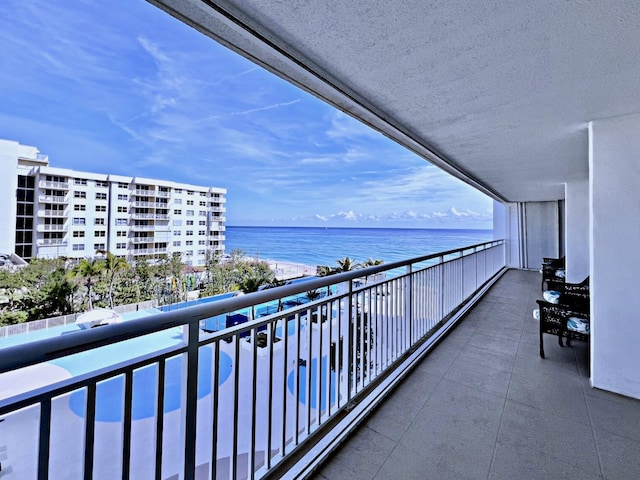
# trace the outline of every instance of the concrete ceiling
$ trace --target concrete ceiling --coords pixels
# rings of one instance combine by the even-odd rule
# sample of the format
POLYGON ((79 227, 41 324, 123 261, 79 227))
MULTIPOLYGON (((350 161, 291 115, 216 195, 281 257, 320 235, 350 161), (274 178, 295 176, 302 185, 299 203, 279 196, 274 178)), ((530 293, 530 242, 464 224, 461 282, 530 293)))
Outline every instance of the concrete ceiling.
POLYGON ((498 199, 511 201, 552 200, 564 197, 564 181, 588 178, 588 121, 640 112, 640 1, 539 0, 527 2, 441 0, 435 1, 316 0, 246 0, 237 2, 200 0, 149 0, 161 8, 231 48, 369 124, 434 163, 498 199))

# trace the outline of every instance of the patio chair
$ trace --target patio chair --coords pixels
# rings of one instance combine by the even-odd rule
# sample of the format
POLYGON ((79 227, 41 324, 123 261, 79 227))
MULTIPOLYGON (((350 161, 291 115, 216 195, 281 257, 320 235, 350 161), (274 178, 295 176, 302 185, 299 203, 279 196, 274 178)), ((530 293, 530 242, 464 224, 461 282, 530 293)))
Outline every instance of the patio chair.
POLYGON ((589 277, 579 284, 564 283, 561 288, 558 303, 551 303, 544 300, 537 300, 539 308, 540 336, 540 357, 545 358, 543 342, 543 337, 545 333, 558 336, 559 346, 564 347, 562 338, 567 338, 567 346, 569 346, 572 339, 588 342, 590 333, 589 277))
POLYGON ((547 288, 553 290, 559 290, 559 286, 564 283, 565 267, 565 257, 557 258, 552 258, 544 257, 541 270, 542 275, 541 290, 545 290, 545 283, 547 284, 547 288))

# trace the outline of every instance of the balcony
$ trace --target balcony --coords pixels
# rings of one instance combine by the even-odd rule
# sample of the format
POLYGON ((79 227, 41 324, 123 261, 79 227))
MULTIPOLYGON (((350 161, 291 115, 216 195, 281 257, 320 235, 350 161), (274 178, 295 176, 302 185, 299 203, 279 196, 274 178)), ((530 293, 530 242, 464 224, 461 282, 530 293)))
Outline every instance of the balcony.
POLYGON ((46 195, 39 195, 38 199, 40 203, 65 204, 68 203, 68 196, 46 195))
POLYGON ((144 213, 135 212, 131 213, 130 218, 136 220, 146 220, 150 219, 152 220, 157 216, 153 213, 144 213))
POLYGON ((63 239, 38 239, 36 242, 39 247, 48 246, 66 246, 67 244, 67 240, 63 239))
POLYGON ((38 225, 37 226, 37 231, 40 232, 65 231, 65 226, 61 224, 40 224, 38 225))
POLYGON ((43 210, 38 210, 38 217, 65 217, 68 215, 67 214, 66 210, 50 210, 47 209, 43 210))
MULTIPOLYGON (((145 255, 164 254, 168 253, 168 249, 166 247, 164 248, 152 248, 138 249, 134 249, 130 250, 130 253, 135 256, 141 255, 145 255)), ((141 243, 150 243, 148 242, 140 242, 141 243)), ((138 242, 134 242, 134 243, 138 243, 138 242)))
POLYGON ((134 207, 141 208, 155 208, 156 203, 155 202, 141 201, 134 201, 133 204, 134 207))
POLYGON ((68 182, 64 182, 50 181, 40 180, 39 183, 39 187, 43 189, 49 189, 68 190, 69 188, 69 184, 68 182))
MULTIPOLYGON (((317 458, 307 462, 305 455, 315 455, 308 442, 338 442, 346 431, 343 421, 355 425, 368 406, 373 406, 427 353, 458 319, 504 270, 504 242, 496 241, 463 249, 336 275, 154 315, 72 335, 63 335, 0 350, 0 373, 21 378, 0 400, 4 441, 8 446, 3 462, 19 478, 62 476, 78 479, 89 467, 96 478, 139 477, 140 472, 157 473, 159 478, 195 478, 197 471, 214 478, 278 477, 301 469, 293 460, 303 458, 302 469, 313 468, 317 458), (256 319, 224 329, 228 318, 256 319), (80 446, 71 452, 68 445, 80 446)), ((133 254, 150 254, 160 249, 144 249, 133 254)))
POLYGON ((163 191, 159 190, 156 192, 156 196, 159 197, 163 197, 167 198, 171 196, 171 195, 170 191, 163 191))
POLYGON ((133 231, 154 231, 156 227, 153 225, 131 225, 130 228, 133 231))
POLYGON ((129 239, 131 243, 136 244, 142 244, 153 243, 154 241, 154 237, 152 236, 150 237, 134 237, 129 239))
POLYGON ((155 197, 157 192, 154 190, 150 190, 136 189, 132 191, 132 195, 138 196, 149 197, 155 197))

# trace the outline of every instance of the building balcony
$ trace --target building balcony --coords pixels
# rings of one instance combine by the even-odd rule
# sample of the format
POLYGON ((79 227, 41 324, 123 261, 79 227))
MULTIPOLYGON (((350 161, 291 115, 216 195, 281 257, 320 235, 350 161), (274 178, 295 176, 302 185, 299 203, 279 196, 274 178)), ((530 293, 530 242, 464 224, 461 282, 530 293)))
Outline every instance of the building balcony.
POLYGON ((130 225, 129 228, 133 231, 153 231, 157 228, 153 225, 130 225))
POLYGON ((38 217, 45 217, 43 218, 49 217, 56 218, 60 217, 64 217, 68 216, 66 210, 51 210, 45 209, 43 210, 38 210, 38 214, 37 212, 38 217))
POLYGON ((171 196, 171 192, 169 191, 162 191, 158 190, 156 193, 156 196, 159 197, 169 198, 171 196))
POLYGON ((147 220, 151 219, 151 220, 155 219, 156 215, 153 213, 144 213, 134 212, 130 214, 130 218, 136 220, 147 220))
POLYGON ((45 189, 69 190, 69 183, 67 182, 62 182, 50 181, 40 180, 39 183, 39 187, 45 189))
POLYGON ((168 249, 166 247, 164 248, 155 248, 135 249, 131 249, 130 252, 133 256, 146 255, 164 254, 168 253, 168 249))
POLYGON ((226 210, 226 208, 224 207, 208 207, 208 210, 211 212, 225 212, 226 210))
POLYGON ((39 203, 65 204, 69 202, 68 196, 44 195, 39 195, 38 198, 39 203))
POLYGON ((46 232, 59 231, 63 231, 66 229, 65 225, 59 224, 39 224, 36 228, 37 232, 46 232))
POLYGON ((155 202, 141 201, 136 201, 132 202, 132 205, 137 208, 155 208, 156 203, 155 202))
POLYGON ((38 239, 37 238, 36 243, 39 247, 52 246, 66 246, 68 242, 64 239, 38 239))
POLYGON ((130 242, 134 244, 143 244, 152 243, 154 242, 154 238, 153 236, 151 237, 133 237, 129 239, 130 242))
POLYGON ((158 220, 162 220, 166 221, 170 219, 170 215, 166 214, 155 214, 154 217, 154 219, 158 220))
POLYGON ((146 197, 155 197, 157 192, 154 190, 150 190, 134 189, 131 193, 132 195, 146 197))

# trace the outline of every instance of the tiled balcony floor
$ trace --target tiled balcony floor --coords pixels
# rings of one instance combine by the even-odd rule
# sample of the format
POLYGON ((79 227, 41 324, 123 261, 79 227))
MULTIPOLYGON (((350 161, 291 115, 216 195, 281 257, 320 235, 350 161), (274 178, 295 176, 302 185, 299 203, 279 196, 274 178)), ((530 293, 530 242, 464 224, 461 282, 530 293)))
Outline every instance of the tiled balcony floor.
POLYGON ((511 270, 499 281, 448 337, 439 344, 334 455, 317 472, 315 479, 530 479, 640 479, 640 401, 590 388, 588 376, 588 349, 585 343, 575 342, 571 348, 560 348, 556 337, 545 335, 546 360, 539 357, 538 323, 531 315, 540 296, 540 273, 511 270))

